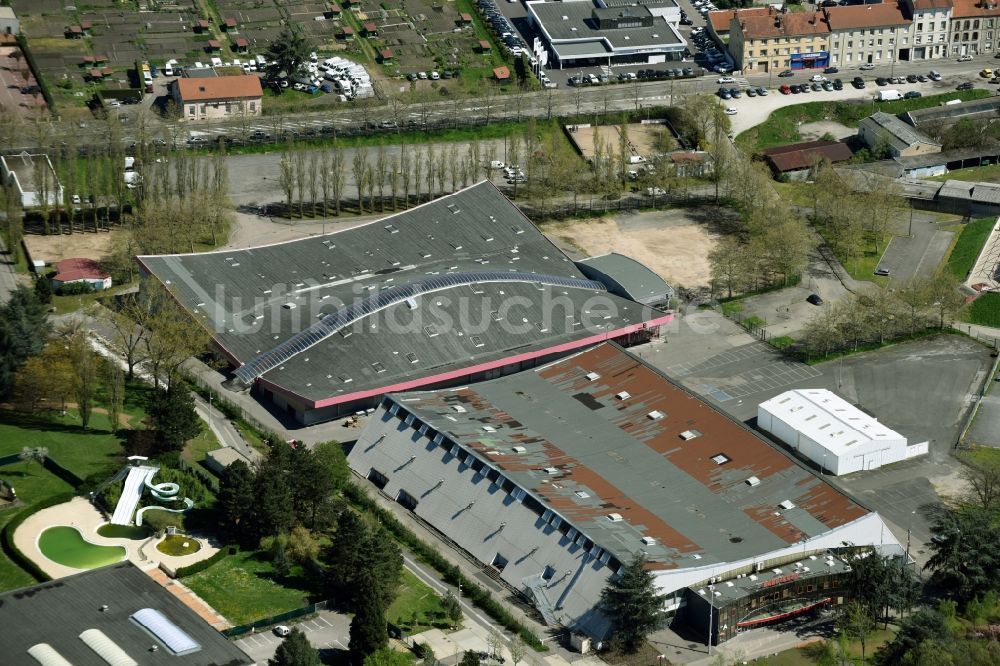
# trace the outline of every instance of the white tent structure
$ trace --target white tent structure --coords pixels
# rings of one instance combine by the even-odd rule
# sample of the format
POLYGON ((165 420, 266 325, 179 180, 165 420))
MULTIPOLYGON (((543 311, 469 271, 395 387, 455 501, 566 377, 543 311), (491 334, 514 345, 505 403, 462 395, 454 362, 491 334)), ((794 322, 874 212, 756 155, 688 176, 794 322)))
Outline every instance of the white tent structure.
POLYGON ((758 406, 758 426, 821 467, 824 472, 840 475, 869 470, 927 453, 928 441, 908 446, 907 439, 829 390, 823 389, 788 390, 758 406))

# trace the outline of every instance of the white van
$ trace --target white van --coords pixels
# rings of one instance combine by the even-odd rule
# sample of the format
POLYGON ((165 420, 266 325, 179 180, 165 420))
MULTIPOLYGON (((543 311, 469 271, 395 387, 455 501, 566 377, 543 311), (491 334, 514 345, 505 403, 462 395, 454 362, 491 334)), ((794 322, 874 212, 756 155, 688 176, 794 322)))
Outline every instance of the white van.
POLYGON ((929 78, 933 81, 941 81, 942 77, 940 73, 935 70, 931 70, 929 73, 929 78))
POLYGON ((881 90, 877 93, 876 98, 877 101, 891 101, 903 99, 903 95, 899 90, 887 89, 885 90, 881 90))

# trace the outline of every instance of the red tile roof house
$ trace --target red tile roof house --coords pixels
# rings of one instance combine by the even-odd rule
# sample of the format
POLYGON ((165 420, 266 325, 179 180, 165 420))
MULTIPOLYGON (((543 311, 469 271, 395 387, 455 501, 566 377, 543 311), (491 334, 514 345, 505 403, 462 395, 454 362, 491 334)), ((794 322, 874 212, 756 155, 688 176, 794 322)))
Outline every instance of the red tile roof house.
POLYGON ((102 270, 96 261, 84 258, 69 258, 57 263, 57 273, 52 279, 53 287, 57 292, 64 284, 79 283, 86 283, 94 290, 109 289, 112 285, 112 277, 102 270))
POLYGON ((239 75, 208 78, 179 78, 173 83, 172 92, 173 98, 183 111, 183 118, 189 120, 213 119, 244 115, 251 116, 261 116, 263 93, 259 77, 252 75, 239 75))

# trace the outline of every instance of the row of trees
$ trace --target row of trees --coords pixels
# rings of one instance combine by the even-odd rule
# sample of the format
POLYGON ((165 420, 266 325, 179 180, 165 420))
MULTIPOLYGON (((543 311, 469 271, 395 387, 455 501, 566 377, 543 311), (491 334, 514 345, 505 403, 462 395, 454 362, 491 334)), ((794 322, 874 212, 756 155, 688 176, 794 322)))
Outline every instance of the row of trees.
POLYGON ((957 289, 957 282, 945 271, 930 278, 912 278, 889 289, 872 285, 844 297, 819 311, 805 326, 804 337, 806 352, 812 357, 823 357, 835 352, 849 350, 855 351, 867 344, 881 344, 886 340, 911 335, 931 327, 942 327, 964 306, 964 299, 957 289))

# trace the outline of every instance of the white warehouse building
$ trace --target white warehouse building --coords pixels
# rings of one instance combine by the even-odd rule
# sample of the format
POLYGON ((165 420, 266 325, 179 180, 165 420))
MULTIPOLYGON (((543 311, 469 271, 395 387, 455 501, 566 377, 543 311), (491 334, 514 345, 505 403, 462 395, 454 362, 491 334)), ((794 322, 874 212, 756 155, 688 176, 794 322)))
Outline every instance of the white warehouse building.
POLYGON ((906 438, 827 389, 804 389, 787 391, 759 405, 757 422, 759 427, 832 474, 840 475, 869 470, 928 453, 928 441, 908 446, 906 438))

